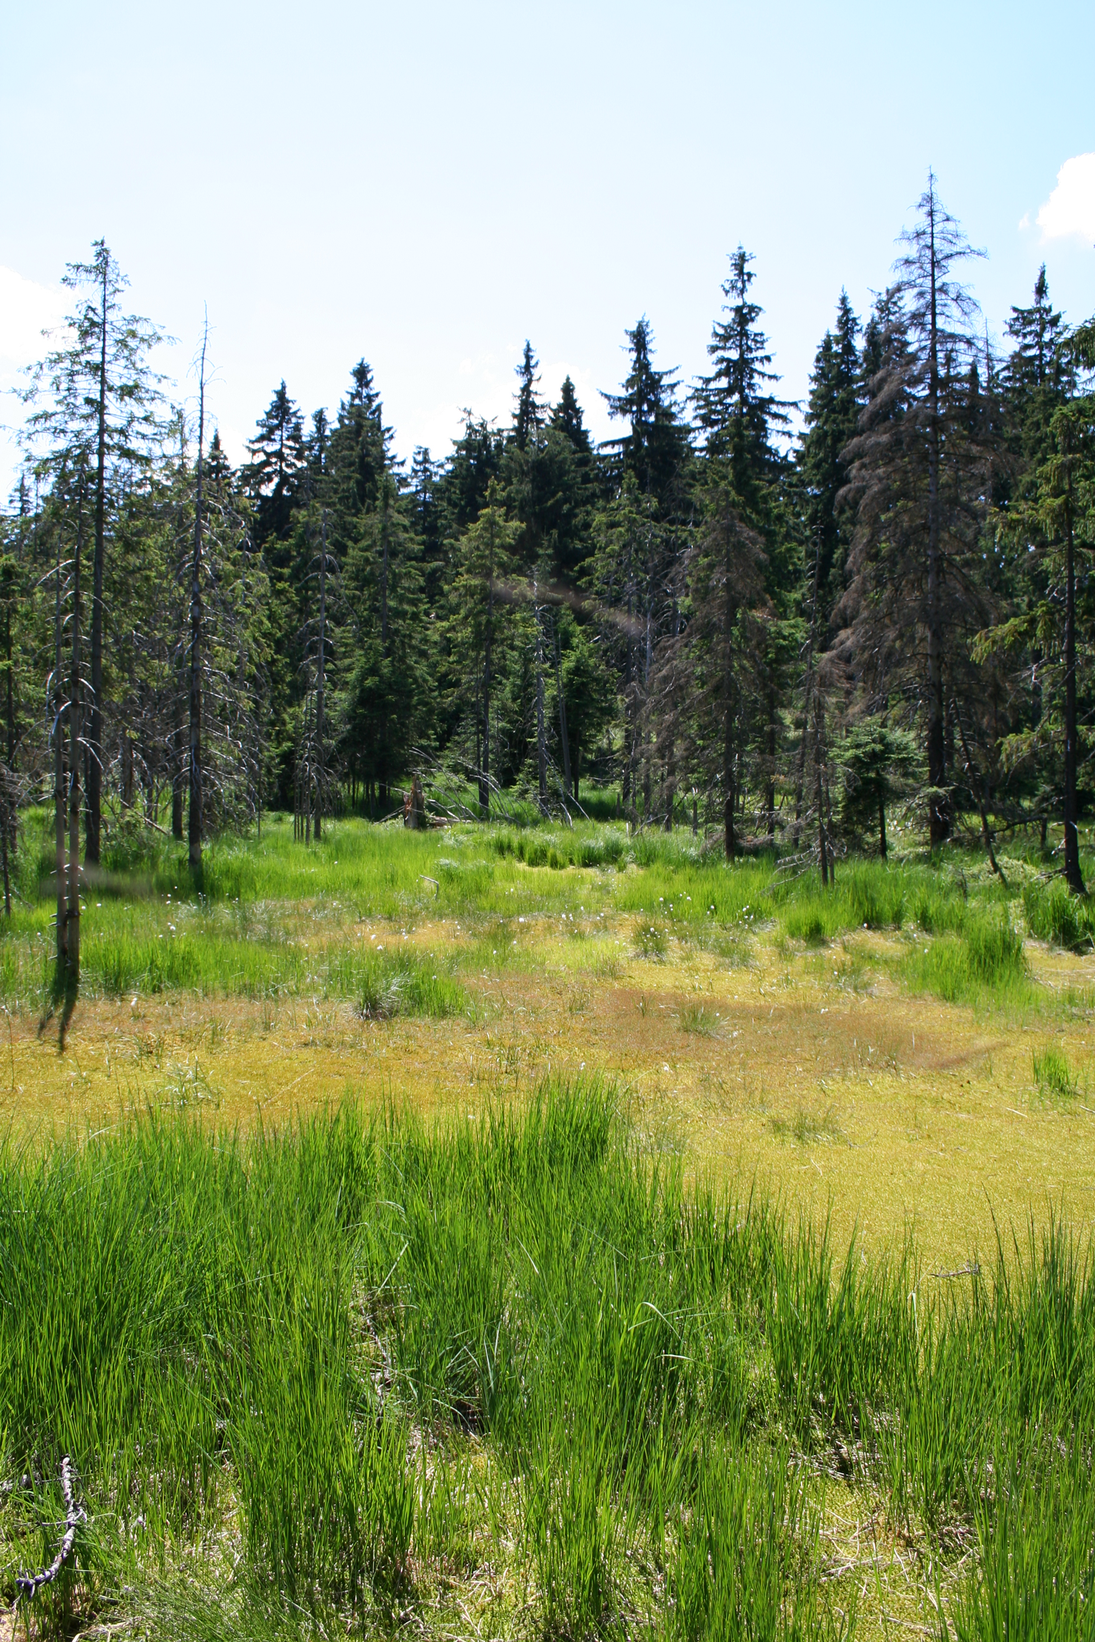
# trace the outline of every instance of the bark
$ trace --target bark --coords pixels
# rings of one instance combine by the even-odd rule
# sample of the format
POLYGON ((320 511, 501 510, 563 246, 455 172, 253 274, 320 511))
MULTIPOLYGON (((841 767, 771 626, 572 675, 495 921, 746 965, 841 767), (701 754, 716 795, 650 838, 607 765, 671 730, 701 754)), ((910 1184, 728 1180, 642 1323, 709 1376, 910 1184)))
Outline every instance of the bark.
POLYGON ((561 672, 561 658, 557 629, 554 634, 557 691, 560 725, 560 742, 563 767, 564 795, 566 799, 577 798, 577 788, 572 782, 572 771, 567 724, 565 695, 561 672))
POLYGON ((1081 895, 1086 893, 1079 860, 1077 818, 1077 732, 1075 577, 1075 549, 1072 498, 1072 467, 1068 463, 1068 493, 1065 513, 1066 543, 1065 720, 1064 866, 1066 881, 1071 892, 1081 895))
POLYGON ((388 586, 389 564, 389 499, 386 482, 383 487, 382 544, 381 597, 381 641, 383 657, 387 658, 388 634, 388 586))
MULTIPOLYGON (((324 743, 325 731, 325 659, 326 613, 327 535, 326 512, 324 508, 321 520, 320 610, 319 627, 319 658, 317 678, 316 715, 316 775, 317 783, 315 821, 315 836, 318 842, 322 835, 323 790, 325 775, 324 743)), ((385 526, 385 542, 384 611, 383 615, 384 641, 386 645, 386 589, 387 539, 385 526)))
POLYGON ((815 735, 815 775, 819 860, 823 887, 828 887, 830 879, 828 842, 825 821, 825 810, 823 780, 823 733, 821 721, 820 703, 815 703, 814 729, 815 735))
POLYGON ((480 758, 479 797, 480 818, 484 820, 489 820, 490 784, 490 709, 494 599, 493 550, 490 556, 487 613, 484 638, 482 741, 480 758))
POLYGON ((172 838, 180 842, 183 838, 183 793, 184 781, 182 751, 183 725, 181 697, 177 696, 173 712, 173 724, 171 742, 171 771, 172 793, 171 830, 172 838))
POLYGON ((928 472, 927 621, 928 665, 928 727, 927 744, 929 784, 933 790, 929 810, 930 845, 933 849, 945 841, 950 831, 949 806, 943 793, 946 777, 945 726, 943 695, 943 645, 941 599, 941 509, 939 489, 940 447, 938 329, 934 194, 929 207, 930 275, 928 472))
POLYGON ((734 752, 733 689, 732 668, 727 661, 726 696, 724 707, 723 744, 724 835, 725 858, 729 861, 734 859, 737 852, 734 823, 735 794, 734 785, 734 752))
POLYGON ((197 446, 195 514, 191 571, 189 685, 189 771, 188 854, 190 870, 200 876, 202 864, 203 824, 202 676, 203 624, 202 583, 203 536, 204 372, 207 336, 203 336, 200 364, 198 441, 197 446))
POLYGON ((103 587, 104 582, 107 366, 109 256, 104 256, 102 272, 101 337, 97 415, 97 444, 91 637, 91 698, 88 731, 88 785, 85 839, 85 860, 91 864, 99 864, 101 849, 103 587))
POLYGON ((62 670, 62 633, 60 545, 58 543, 55 596, 54 733, 54 810, 56 901, 56 961, 58 982, 65 966, 66 952, 65 930, 66 926, 65 817, 66 802, 64 777, 65 773, 62 670))
POLYGON ((534 615, 536 630, 536 711, 538 786, 541 809, 545 809, 547 801, 547 754, 544 697, 544 672, 542 614, 538 598, 538 587, 534 582, 534 615))
POLYGON ((81 660, 80 606, 81 602, 81 564, 83 540, 83 501, 81 493, 78 518, 73 587, 71 678, 69 697, 69 762, 67 896, 65 911, 64 1003, 59 1028, 59 1049, 63 1053, 67 1031, 77 999, 80 973, 80 868, 79 835, 81 800, 80 784, 81 692, 80 670, 81 660))
MULTIPOLYGON (((955 710, 970 787, 977 803, 981 822, 982 836, 988 858, 993 871, 998 875, 1006 887, 1007 881, 995 857, 992 834, 988 820, 987 803, 982 791, 982 784, 970 753, 960 712, 956 701, 955 710)), ((987 790, 988 783, 986 779, 984 786, 987 790)))

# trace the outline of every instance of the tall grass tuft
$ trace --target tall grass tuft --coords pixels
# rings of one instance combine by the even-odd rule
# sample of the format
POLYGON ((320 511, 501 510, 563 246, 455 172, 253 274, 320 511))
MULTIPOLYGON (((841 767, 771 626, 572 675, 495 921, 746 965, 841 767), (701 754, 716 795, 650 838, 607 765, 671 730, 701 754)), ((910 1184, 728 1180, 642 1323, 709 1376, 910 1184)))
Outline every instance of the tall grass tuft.
POLYGON ((915 940, 901 967, 905 980, 912 990, 932 993, 948 1002, 977 1004, 989 1001, 1002 1006, 1028 1002, 1032 992, 1021 936, 1011 927, 1004 908, 999 915, 970 908, 961 922, 961 934, 945 934, 925 945, 915 940))
POLYGON ((153 1115, 32 1152, 7 1145, 0 1159, 0 1426, 7 1483, 0 1514, 29 1538, 0 1540, 0 1583, 11 1585, 17 1559, 48 1550, 60 1456, 73 1456, 90 1522, 78 1537, 76 1577, 85 1591, 139 1592, 159 1568, 147 1622, 169 1635, 169 1613, 194 1613, 194 1635, 207 1635, 205 1594, 230 1555, 236 1570, 224 1603, 260 1636, 335 1633, 427 1623, 452 1582, 508 1567, 533 1630, 572 1639, 641 1628, 652 1614, 672 1637, 841 1635, 855 1591, 823 1573, 815 1467, 838 1451, 937 1560, 956 1544, 980 1547, 949 1606, 961 1636, 1081 1636, 1092 1584, 1091 1430, 1095 1429, 1095 1279, 1090 1258, 1058 1224, 948 1282, 921 1271, 911 1248, 888 1263, 835 1253, 824 1227, 789 1226, 761 1197, 686 1188, 679 1162, 641 1152, 609 1087, 586 1081, 544 1085, 521 1113, 500 1105, 448 1124, 348 1107, 248 1139, 153 1115))
POLYGON ((1087 900, 1072 895, 1063 879, 1057 878, 1047 885, 1035 882, 1024 885, 1022 896, 1023 908, 1028 927, 1034 937, 1073 951, 1091 950, 1093 936, 1093 919, 1087 900))

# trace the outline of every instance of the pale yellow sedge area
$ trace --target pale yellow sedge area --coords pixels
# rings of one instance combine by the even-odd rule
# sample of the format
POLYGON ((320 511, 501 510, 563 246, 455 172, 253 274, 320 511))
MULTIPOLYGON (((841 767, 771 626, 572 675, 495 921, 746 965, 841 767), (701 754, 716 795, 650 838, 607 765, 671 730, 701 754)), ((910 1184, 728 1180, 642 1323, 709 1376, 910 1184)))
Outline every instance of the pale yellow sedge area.
MULTIPOLYGON (((219 1125, 274 1123, 350 1095, 367 1105, 386 1099, 476 1122, 490 1100, 522 1099, 543 1073, 599 1073, 616 1080, 642 1145, 679 1156, 687 1174, 777 1193, 787 1209, 830 1218, 838 1244, 855 1234, 872 1251, 897 1248, 911 1230, 927 1270, 958 1270, 975 1255, 993 1256, 998 1226, 1007 1240, 1058 1211, 1081 1236, 1095 1224, 1095 1025, 1085 1013, 1018 1019, 907 993, 891 975, 902 940, 861 931, 811 951, 761 933, 733 961, 670 938, 660 962, 637 955, 634 917, 579 918, 564 934, 558 917, 533 915, 502 927, 472 919, 330 928, 302 940, 413 947, 452 964, 473 1005, 469 1014, 443 1019, 362 1020, 349 1003, 297 996, 271 1000, 204 998, 182 992, 80 1001, 64 1057, 28 1012, 0 1021, 0 1118, 16 1136, 41 1140, 71 1125, 105 1127, 133 1108, 188 1109, 219 1125), (1049 1101, 1033 1082, 1032 1054, 1050 1044, 1064 1052, 1077 1080, 1074 1099, 1049 1101)), ((1056 954, 1028 941, 1030 971, 1049 987, 1090 987, 1095 959, 1056 954)))

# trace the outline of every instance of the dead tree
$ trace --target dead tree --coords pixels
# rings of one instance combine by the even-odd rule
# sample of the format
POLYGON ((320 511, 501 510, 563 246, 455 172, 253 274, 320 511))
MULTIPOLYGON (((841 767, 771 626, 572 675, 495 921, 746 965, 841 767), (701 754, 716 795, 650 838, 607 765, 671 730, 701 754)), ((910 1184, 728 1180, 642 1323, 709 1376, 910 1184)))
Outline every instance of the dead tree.
POLYGON ((189 762, 188 857, 190 869, 196 880, 200 880, 202 868, 203 820, 202 682, 203 657, 203 554, 204 512, 203 477, 205 364, 208 335, 208 323, 206 318, 202 340, 199 369, 199 405, 193 540, 190 583, 189 712, 188 758, 189 762))

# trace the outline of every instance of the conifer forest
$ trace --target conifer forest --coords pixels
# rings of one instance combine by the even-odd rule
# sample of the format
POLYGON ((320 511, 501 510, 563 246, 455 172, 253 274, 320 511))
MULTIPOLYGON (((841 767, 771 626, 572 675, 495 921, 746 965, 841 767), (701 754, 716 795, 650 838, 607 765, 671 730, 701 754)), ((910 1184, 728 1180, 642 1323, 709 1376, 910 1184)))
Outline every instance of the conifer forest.
POLYGON ((1092 622, 1087 558, 1095 544, 1095 333, 1058 313, 1044 277, 1013 306, 1003 352, 989 345, 970 289, 977 261, 930 179, 886 290, 863 316, 839 293, 795 435, 762 319, 763 274, 745 248, 732 251, 708 346, 710 373, 687 384, 659 364, 653 322, 643 314, 626 334, 626 379, 605 396, 617 436, 595 447, 571 382, 542 384, 531 341, 517 369, 511 425, 492 426, 470 411, 450 452, 397 453, 369 363, 351 363, 339 405, 305 411, 278 377, 239 467, 229 461, 204 408, 208 360, 191 410, 176 409, 148 361, 160 330, 132 313, 124 274, 103 241, 69 270, 72 322, 34 372, 26 394, 25 468, 2 524, 0 698, 6 790, 42 797, 60 781, 77 796, 87 865, 101 862, 136 820, 186 838, 195 870, 206 838, 273 810, 293 811, 304 834, 340 813, 384 818, 417 774, 427 789, 464 790, 462 813, 505 814, 504 793, 524 795, 545 815, 581 815, 585 791, 610 788, 633 827, 717 829, 727 858, 763 846, 812 853, 822 870, 852 843, 887 851, 887 811, 912 799, 934 847, 973 828, 986 842, 1018 825, 1062 823, 1067 884, 1081 891, 1076 828, 1089 788, 1092 622))
POLYGON ((802 404, 788 398, 764 318, 765 267, 738 244, 712 297, 706 371, 688 381, 658 353, 655 312, 625 330, 599 442, 571 377, 549 382, 525 340, 505 425, 466 409, 450 450, 400 449, 364 342, 336 406, 299 404, 270 337, 270 393, 244 449, 227 448, 214 419, 215 332, 205 323, 183 388, 158 374, 164 335, 103 238, 63 275, 70 311, 20 388, 20 468, 0 538, 0 1641, 305 1642, 412 1636, 444 1642, 894 1642, 1092 1642, 1095 1613, 1095 318, 1057 309, 1043 268, 994 343, 975 298, 978 257, 930 174, 884 289, 863 314, 838 290, 802 404))

